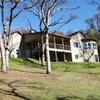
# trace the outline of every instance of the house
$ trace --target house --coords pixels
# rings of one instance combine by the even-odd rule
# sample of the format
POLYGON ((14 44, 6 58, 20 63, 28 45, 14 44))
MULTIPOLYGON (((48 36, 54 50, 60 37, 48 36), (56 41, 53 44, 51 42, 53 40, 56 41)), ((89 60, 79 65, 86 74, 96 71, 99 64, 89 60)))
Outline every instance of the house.
POLYGON ((19 54, 20 43, 21 43, 22 38, 22 34, 18 31, 14 32, 13 31, 10 39, 10 46, 9 44, 10 49, 11 57, 17 58, 19 54))
POLYGON ((99 60, 98 53, 98 49, 96 41, 97 40, 91 37, 89 37, 84 34, 83 33, 82 31, 78 31, 78 32, 73 33, 68 36, 71 38, 70 41, 71 46, 70 44, 71 48, 72 60, 74 62, 82 62, 86 61, 91 62, 98 62, 99 60))
MULTIPOLYGON (((87 37, 82 33, 84 32, 79 31, 71 34, 67 36, 66 36, 61 32, 56 32, 58 31, 49 33, 49 44, 50 60, 53 61, 64 61, 81 62, 88 61, 93 62, 97 62, 99 61, 98 56, 98 50, 96 40, 92 38, 88 37, 87 37)), ((39 32, 35 33, 33 31, 33 33, 29 31, 30 32, 21 32, 21 34, 17 34, 17 31, 16 33, 17 35, 13 34, 15 35, 12 36, 14 41, 13 44, 13 46, 16 42, 17 40, 18 44, 14 49, 11 54, 12 57, 29 57, 34 58, 40 60, 41 60, 42 54, 42 49, 43 45, 44 47, 46 46, 42 44, 42 40, 43 42, 45 38, 44 35, 45 34, 40 34, 39 32)))

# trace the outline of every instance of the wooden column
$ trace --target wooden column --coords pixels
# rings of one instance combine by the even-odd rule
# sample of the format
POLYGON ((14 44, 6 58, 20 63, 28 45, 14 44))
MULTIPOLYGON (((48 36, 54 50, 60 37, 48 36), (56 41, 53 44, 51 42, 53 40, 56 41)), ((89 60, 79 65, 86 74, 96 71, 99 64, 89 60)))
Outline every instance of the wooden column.
MULTIPOLYGON (((56 63, 58 61, 57 52, 58 51, 55 51, 55 57, 56 63)), ((54 48, 56 49, 56 44, 55 35, 54 38, 54 48)))
MULTIPOLYGON (((66 62, 66 57, 65 52, 63 52, 64 62, 66 62)), ((62 38, 62 39, 63 51, 64 49, 64 38, 62 38)))
POLYGON ((56 63, 58 61, 57 52, 56 50, 55 52, 55 57, 56 63))
POLYGON ((54 47, 56 50, 56 44, 55 35, 54 38, 54 47))
POLYGON ((63 51, 64 49, 64 39, 62 37, 62 41, 63 51))
POLYGON ((68 61, 66 60, 66 56, 65 51, 63 54, 64 58, 64 62, 68 61))

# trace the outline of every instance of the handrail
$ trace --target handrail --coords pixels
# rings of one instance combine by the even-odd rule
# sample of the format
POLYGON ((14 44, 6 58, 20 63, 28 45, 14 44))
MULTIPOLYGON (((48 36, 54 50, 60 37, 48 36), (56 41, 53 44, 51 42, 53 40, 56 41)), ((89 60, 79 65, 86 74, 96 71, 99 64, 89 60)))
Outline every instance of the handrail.
POLYGON ((49 48, 61 49, 66 50, 70 50, 70 46, 68 45, 59 44, 49 43, 49 48))

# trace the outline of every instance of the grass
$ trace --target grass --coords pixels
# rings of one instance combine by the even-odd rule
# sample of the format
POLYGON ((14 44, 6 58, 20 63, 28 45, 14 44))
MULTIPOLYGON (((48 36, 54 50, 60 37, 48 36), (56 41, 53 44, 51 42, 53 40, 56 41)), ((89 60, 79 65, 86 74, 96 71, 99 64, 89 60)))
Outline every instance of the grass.
POLYGON ((27 58, 29 59, 11 59, 10 62, 10 68, 11 68, 9 72, 5 73, 0 72, 0 100, 100 100, 100 63, 73 63, 69 62, 65 63, 61 62, 52 63, 52 69, 53 71, 51 75, 49 75, 45 74, 45 67, 42 67, 38 61, 36 60, 31 59, 27 58))
POLYGON ((58 71, 56 70, 60 71, 67 72, 79 72, 92 73, 100 73, 100 63, 90 63, 86 62, 82 63, 78 63, 66 62, 68 63, 62 62, 58 62, 56 63, 52 63, 53 69, 54 70, 58 71))
POLYGON ((10 62, 10 68, 14 70, 24 71, 31 72, 39 71, 41 72, 45 71, 42 69, 46 69, 45 68, 41 66, 40 62, 34 59, 26 58, 20 59, 22 58, 18 58, 16 59, 11 59, 10 62))

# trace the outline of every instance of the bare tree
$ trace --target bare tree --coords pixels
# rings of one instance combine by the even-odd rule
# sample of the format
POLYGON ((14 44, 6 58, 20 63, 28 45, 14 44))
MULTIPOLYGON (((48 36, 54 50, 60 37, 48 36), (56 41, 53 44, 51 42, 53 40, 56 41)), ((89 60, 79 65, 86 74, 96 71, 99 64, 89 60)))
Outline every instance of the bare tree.
POLYGON ((10 42, 12 30, 11 29, 13 20, 22 12, 27 9, 33 7, 33 5, 29 6, 26 5, 24 0, 23 1, 21 0, 0 0, 1 16, 2 27, 2 31, 3 31, 0 37, 0 41, 1 53, 1 61, 2 59, 1 71, 6 72, 9 68, 9 60, 10 46, 10 42))
POLYGON ((90 62, 89 61, 94 54, 94 50, 90 49, 91 50, 87 49, 89 48, 85 49, 84 46, 81 46, 80 52, 80 56, 84 58, 82 59, 86 62, 90 62))
MULTIPOLYGON (((46 52, 46 58, 47 74, 51 73, 51 66, 50 61, 49 46, 49 31, 51 27, 57 26, 57 25, 61 27, 66 24, 73 20, 73 18, 74 20, 76 16, 70 15, 69 17, 67 16, 66 19, 64 15, 63 17, 63 13, 65 10, 65 15, 67 15, 67 14, 66 10, 72 10, 79 8, 79 6, 74 8, 75 9, 70 8, 72 9, 70 9, 66 7, 68 5, 64 6, 64 4, 67 4, 67 0, 31 0, 31 1, 33 4, 37 1, 39 2, 35 5, 34 9, 30 9, 29 11, 35 15, 38 19, 39 27, 38 25, 39 29, 39 30, 44 39, 42 39, 42 41, 43 43, 41 44, 45 44, 46 52)), ((44 46, 42 49, 43 55, 44 53, 44 46)), ((43 57, 42 60, 44 59, 43 57)))
POLYGON ((95 15, 94 16, 86 20, 86 22, 89 26, 89 28, 96 32, 99 32, 100 30, 100 13, 99 13, 95 15))
POLYGON ((88 3, 93 5, 97 7, 97 10, 100 10, 100 0, 85 0, 89 2, 88 3))
POLYGON ((98 14, 96 14, 90 18, 86 20, 86 23, 91 27, 89 28, 94 28, 95 27, 97 31, 100 31, 100 0, 85 0, 89 2, 87 3, 95 6, 96 6, 98 12, 96 13, 98 14))
POLYGON ((100 60, 100 51, 99 53, 100 49, 100 13, 97 14, 90 18, 86 20, 87 25, 88 23, 89 29, 87 29, 87 35, 91 37, 93 37, 97 39, 98 48, 99 58, 100 60))

